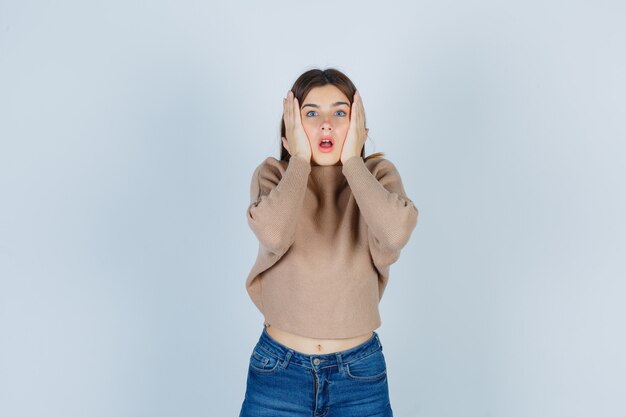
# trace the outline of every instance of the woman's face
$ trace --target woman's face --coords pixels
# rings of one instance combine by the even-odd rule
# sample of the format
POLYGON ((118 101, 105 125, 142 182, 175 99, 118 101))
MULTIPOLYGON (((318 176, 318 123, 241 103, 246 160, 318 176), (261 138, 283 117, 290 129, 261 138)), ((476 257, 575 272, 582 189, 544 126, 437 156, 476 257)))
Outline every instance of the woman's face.
POLYGON ((328 84, 323 86, 313 88, 302 101, 301 110, 301 120, 312 150, 312 165, 339 165, 341 153, 350 123, 350 101, 335 85, 328 84), (322 139, 330 139, 330 146, 322 139))

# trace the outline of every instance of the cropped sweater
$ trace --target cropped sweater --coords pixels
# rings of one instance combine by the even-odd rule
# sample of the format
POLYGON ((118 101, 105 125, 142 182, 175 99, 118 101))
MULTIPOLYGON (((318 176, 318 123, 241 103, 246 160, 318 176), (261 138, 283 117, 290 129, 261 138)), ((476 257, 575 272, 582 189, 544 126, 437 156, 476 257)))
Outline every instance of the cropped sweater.
POLYGON ((245 282, 248 294, 269 325, 303 336, 314 338, 333 339, 354 337, 376 329, 382 325, 378 306, 388 281, 390 265, 397 261, 417 222, 418 210, 405 193, 399 172, 389 160, 382 158, 366 160, 359 156, 352 156, 342 165, 324 166, 312 165, 305 158, 293 157, 287 162, 269 156, 253 172, 250 191, 251 202, 247 210, 247 222, 259 241, 257 258, 245 282))

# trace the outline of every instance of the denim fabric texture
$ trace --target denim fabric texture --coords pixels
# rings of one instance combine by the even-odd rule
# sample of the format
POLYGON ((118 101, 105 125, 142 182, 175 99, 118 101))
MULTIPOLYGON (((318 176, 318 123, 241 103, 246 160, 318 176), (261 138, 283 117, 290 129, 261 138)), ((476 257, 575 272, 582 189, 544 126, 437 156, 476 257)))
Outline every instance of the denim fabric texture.
POLYGON ((262 333, 250 356, 246 390, 239 417, 393 417, 389 397, 386 364, 378 334, 374 331, 371 338, 361 344, 347 350, 325 354, 305 354, 294 350, 280 343, 271 337, 264 326, 262 333))

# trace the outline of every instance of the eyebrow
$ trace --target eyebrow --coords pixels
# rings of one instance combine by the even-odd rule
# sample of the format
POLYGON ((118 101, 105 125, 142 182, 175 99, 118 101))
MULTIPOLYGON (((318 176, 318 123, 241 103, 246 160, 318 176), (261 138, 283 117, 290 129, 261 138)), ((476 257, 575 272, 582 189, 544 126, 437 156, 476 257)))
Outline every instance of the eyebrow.
MULTIPOLYGON (((331 105, 331 106, 336 107, 334 106, 345 105, 350 106, 349 103, 345 102, 336 102, 331 105)), ((312 104, 308 103, 302 106, 302 108, 309 106, 310 107, 319 108, 320 106, 316 104, 312 104)))

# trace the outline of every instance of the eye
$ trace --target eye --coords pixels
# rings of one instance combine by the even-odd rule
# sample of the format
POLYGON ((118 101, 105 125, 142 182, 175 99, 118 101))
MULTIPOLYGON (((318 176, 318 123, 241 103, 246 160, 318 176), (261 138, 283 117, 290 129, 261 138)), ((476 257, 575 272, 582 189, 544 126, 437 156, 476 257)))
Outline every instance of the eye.
POLYGON ((314 111, 310 111, 306 113, 306 116, 309 117, 313 117, 316 112, 314 111))
POLYGON ((340 110, 335 113, 339 116, 345 116, 346 114, 346 112, 342 110, 340 110))

